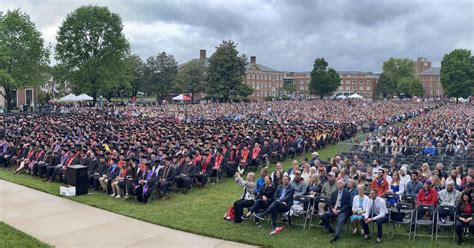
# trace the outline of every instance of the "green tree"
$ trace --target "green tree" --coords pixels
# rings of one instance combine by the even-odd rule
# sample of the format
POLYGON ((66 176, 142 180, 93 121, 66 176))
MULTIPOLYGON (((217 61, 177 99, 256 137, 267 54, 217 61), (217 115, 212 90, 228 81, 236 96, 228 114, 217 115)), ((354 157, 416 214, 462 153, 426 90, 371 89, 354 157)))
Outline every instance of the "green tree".
POLYGON ((236 48, 237 45, 232 41, 223 41, 217 48, 215 52, 209 59, 209 65, 207 73, 206 82, 207 82, 205 91, 209 97, 216 100, 225 101, 246 97, 252 93, 252 88, 244 86, 243 79, 246 72, 247 59, 244 54, 239 55, 239 53, 236 48))
POLYGON ((40 32, 36 30, 34 23, 30 19, 28 15, 18 10, 12 11, 7 11, 6 14, 0 14, 0 86, 4 88, 4 92, 0 91, 0 95, 4 96, 6 101, 6 110, 9 111, 12 109, 12 100, 15 95, 15 90, 27 87, 36 86, 46 81, 47 77, 49 58, 49 51, 44 47, 40 32))
POLYGON ((420 97, 424 95, 424 90, 422 85, 420 81, 417 79, 413 77, 407 76, 409 77, 404 77, 399 80, 397 87, 397 91, 401 94, 411 97, 414 96, 418 96, 420 97))
POLYGON ((379 78, 378 82, 376 86, 376 94, 377 96, 386 97, 395 95, 397 91, 397 87, 396 82, 393 81, 387 77, 385 73, 382 73, 379 78))
POLYGON ((332 94, 337 88, 340 84, 340 78, 336 71, 332 68, 328 68, 328 64, 324 58, 317 58, 314 63, 314 66, 311 72, 311 79, 309 87, 310 94, 320 95, 321 99, 325 96, 332 94))
POLYGON ((68 80, 71 84, 73 91, 78 92, 85 92, 89 94, 96 100, 99 94, 109 94, 110 91, 127 84, 124 73, 127 73, 127 64, 125 58, 129 51, 129 44, 123 33, 123 27, 121 19, 118 15, 110 12, 106 7, 92 6, 83 6, 68 15, 60 27, 57 35, 56 58, 66 73, 68 80))
POLYGON ((293 95, 296 91, 296 89, 295 84, 284 84, 282 88, 282 93, 287 96, 289 96, 293 95))
POLYGON ((444 92, 447 96, 459 98, 460 97, 467 97, 474 94, 474 58, 471 54, 471 51, 466 49, 454 49, 451 53, 444 55, 441 65, 440 79, 444 92))
POLYGON ((202 61, 198 60, 193 60, 188 63, 182 66, 179 70, 176 80, 176 87, 178 91, 182 92, 191 93, 191 98, 192 98, 191 102, 194 102, 194 94, 197 92, 203 92, 205 88, 205 84, 206 70, 202 61))
POLYGON ((173 55, 169 55, 163 52, 154 57, 149 57, 146 62, 144 72, 146 84, 145 88, 146 88, 148 92, 157 96, 157 101, 162 102, 166 96, 170 93, 171 89, 174 87, 173 84, 177 76, 178 70, 177 63, 173 55))
POLYGON ((132 55, 128 57, 127 58, 129 64, 129 68, 131 72, 131 96, 135 96, 136 97, 139 91, 144 91, 145 83, 145 65, 139 56, 135 55, 132 55))

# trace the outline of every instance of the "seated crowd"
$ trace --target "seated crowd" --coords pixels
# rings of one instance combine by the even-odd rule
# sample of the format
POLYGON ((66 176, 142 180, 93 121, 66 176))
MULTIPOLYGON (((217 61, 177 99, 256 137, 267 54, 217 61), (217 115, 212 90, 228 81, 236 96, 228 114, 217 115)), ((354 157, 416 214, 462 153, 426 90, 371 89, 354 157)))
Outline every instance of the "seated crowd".
MULTIPOLYGON (((379 154, 366 150, 354 150, 350 153, 341 154, 330 159, 329 163, 320 160, 316 151, 310 160, 304 159, 300 164, 296 159, 288 170, 284 170, 281 163, 277 163, 275 171, 271 173, 264 167, 260 172, 261 177, 256 180, 254 174, 248 175, 246 182, 236 173, 236 181, 243 187, 245 193, 242 198, 234 203, 234 222, 239 223, 252 217, 259 228, 266 215, 271 214, 272 231, 271 235, 281 232, 284 226, 278 226, 277 218, 282 214, 288 218, 298 212, 303 212, 305 218, 311 217, 311 213, 319 214, 322 225, 328 233, 334 233, 331 243, 340 239, 343 225, 348 219, 352 224, 352 234, 356 235, 361 225, 360 231, 364 239, 369 239, 369 223, 374 222, 377 227, 376 243, 380 243, 382 236, 382 225, 390 221, 396 221, 405 218, 396 205, 405 201, 412 204, 413 212, 410 230, 414 228, 415 219, 426 219, 433 218, 433 223, 441 223, 454 222, 458 243, 462 243, 465 230, 474 235, 474 160, 472 132, 469 126, 474 115, 472 110, 463 105, 448 105, 424 114, 412 120, 400 134, 404 138, 415 139, 433 143, 447 141, 442 144, 457 143, 462 144, 463 152, 432 154, 425 154, 422 149, 413 149, 414 153, 406 154, 379 154), (439 123, 439 127, 427 135, 419 130, 421 124, 426 118, 431 119, 433 123, 439 123), (417 206, 431 205, 435 210, 429 212, 417 206), (457 210, 447 213, 443 206, 450 206, 457 210), (413 163, 411 156, 416 158, 415 162, 422 161, 421 167, 413 163), (330 223, 331 218, 336 219, 336 229, 330 223), (436 210, 439 220, 434 219, 436 210), (327 197, 326 201, 321 201, 322 197, 327 197), (244 214, 244 208, 248 208, 248 212, 244 214)), ((384 129, 380 134, 394 130, 396 125, 384 129)), ((397 136, 386 135, 397 140, 397 136)), ((434 231, 430 228, 432 236, 434 231)))
MULTIPOLYGON (((188 109, 175 105, 167 105, 147 107, 125 106, 100 109, 87 107, 63 109, 59 112, 0 115, 0 164, 17 173, 28 173, 50 182, 67 180, 66 171, 69 166, 79 164, 87 166, 90 187, 105 192, 116 198, 135 198, 142 203, 161 198, 168 193, 179 190, 186 193, 195 185, 203 187, 209 182, 210 178, 235 177, 236 182, 244 188, 243 196, 234 204, 235 216, 234 221, 238 223, 253 215, 258 225, 268 214, 272 218, 273 234, 280 232, 282 227, 277 226, 278 214, 282 212, 298 212, 311 206, 321 215, 321 220, 327 231, 336 233, 331 241, 339 239, 344 221, 352 215, 355 234, 360 221, 366 239, 369 234, 368 223, 375 222, 379 228, 377 242, 381 240, 381 225, 387 220, 382 196, 389 191, 400 194, 420 194, 424 189, 417 182, 416 173, 427 186, 437 186, 428 170, 422 170, 418 173, 409 166, 400 166, 399 160, 390 161, 390 168, 382 169, 387 165, 376 159, 369 167, 360 153, 350 158, 343 155, 332 158, 330 162, 320 160, 317 151, 328 145, 351 138, 367 124, 373 130, 414 117, 422 118, 436 112, 452 108, 429 102, 388 101, 384 102, 364 102, 364 109, 356 105, 346 105, 330 101, 286 101, 280 102, 190 105, 188 109), (313 158, 299 163, 295 160, 290 170, 284 171, 281 162, 307 152, 312 152, 313 158), (245 181, 241 176, 250 167, 264 167, 258 180, 252 172, 248 173, 245 181), (320 202, 314 207, 315 199, 320 196, 328 196, 327 202, 320 202), (335 229, 330 224, 330 218, 337 218, 337 225, 335 229), (276 170, 269 174, 270 163, 276 163, 276 170), (354 209, 353 201, 359 195, 358 208, 354 209), (251 210, 244 214, 244 208, 251 210)), ((440 182, 446 185, 454 184, 457 191, 472 189, 472 175, 464 176, 462 167, 453 177, 446 177, 442 168, 439 173, 440 182)), ((472 210, 465 204, 473 201, 469 193, 469 198, 455 201, 463 203, 463 214, 472 210)), ((468 226, 472 219, 463 217, 462 222, 468 226)), ((438 189, 449 188, 441 184, 438 189)), ((450 118, 457 118, 454 111, 450 118)), ((429 194, 438 196, 437 192, 429 194)))

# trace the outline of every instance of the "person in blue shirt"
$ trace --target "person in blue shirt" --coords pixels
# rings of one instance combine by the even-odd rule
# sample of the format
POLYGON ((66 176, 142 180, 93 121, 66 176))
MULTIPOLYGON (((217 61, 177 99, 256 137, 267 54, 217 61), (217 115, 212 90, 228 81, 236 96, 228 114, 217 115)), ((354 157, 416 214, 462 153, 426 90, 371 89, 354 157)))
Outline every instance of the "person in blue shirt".
POLYGON ((433 145, 433 144, 429 142, 425 148, 423 148, 423 153, 424 155, 435 156, 436 154, 436 149, 433 145))
POLYGON ((405 193, 407 195, 417 195, 420 190, 421 189, 423 188, 423 184, 419 181, 418 180, 419 173, 417 171, 413 171, 411 174, 411 178, 412 180, 407 183, 405 193))
POLYGON ((266 168, 262 168, 260 171, 260 175, 261 177, 257 180, 256 185, 256 193, 258 194, 261 190, 265 183, 265 179, 264 179, 268 174, 268 169, 266 168))

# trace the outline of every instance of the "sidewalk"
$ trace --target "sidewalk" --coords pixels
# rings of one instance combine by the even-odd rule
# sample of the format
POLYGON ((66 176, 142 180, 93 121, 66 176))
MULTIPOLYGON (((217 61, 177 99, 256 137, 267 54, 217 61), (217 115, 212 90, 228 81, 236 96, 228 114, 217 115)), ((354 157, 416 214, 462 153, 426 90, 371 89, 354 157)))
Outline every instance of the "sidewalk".
POLYGON ((163 227, 113 213, 96 208, 5 181, 0 179, 0 220, 44 242, 57 247, 191 247, 217 247, 221 248, 232 247, 253 247, 247 245, 198 235, 163 227))

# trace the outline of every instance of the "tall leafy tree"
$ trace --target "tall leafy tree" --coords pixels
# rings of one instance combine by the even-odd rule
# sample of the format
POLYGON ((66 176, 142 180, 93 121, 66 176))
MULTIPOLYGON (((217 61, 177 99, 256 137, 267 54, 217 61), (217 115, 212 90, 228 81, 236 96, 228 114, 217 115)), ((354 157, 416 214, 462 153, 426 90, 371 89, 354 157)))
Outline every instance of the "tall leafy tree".
POLYGON ((15 95, 15 90, 27 87, 36 86, 45 82, 47 78, 49 58, 49 51, 44 47, 40 32, 36 28, 34 24, 30 19, 28 15, 19 10, 12 11, 7 11, 6 14, 0 14, 0 86, 4 87, 4 92, 0 90, 0 95, 4 96, 6 101, 6 110, 9 111, 12 109, 12 100, 15 95))
POLYGON ((413 82, 417 81, 415 73, 414 63, 411 59, 407 58, 391 58, 383 63, 383 73, 387 78, 390 83, 389 86, 395 86, 394 89, 397 89, 397 94, 409 94, 406 92, 407 85, 411 85, 412 83, 407 84, 407 82, 413 82), (400 91, 401 88, 404 91, 400 91), (402 83, 402 79, 404 80, 402 83), (401 85, 399 84, 404 83, 401 85))
POLYGON ((170 93, 170 91, 174 86, 174 82, 177 76, 178 70, 177 63, 173 55, 169 55, 163 52, 154 57, 149 57, 146 62, 144 72, 147 92, 153 94, 157 95, 157 101, 162 102, 165 97, 170 93))
POLYGON ((471 54, 471 51, 466 49, 456 49, 448 54, 444 55, 443 59, 441 63, 441 72, 440 78, 442 86, 444 91, 447 96, 459 98, 460 97, 467 97, 474 94, 474 58, 471 54))
POLYGON ((179 70, 176 81, 176 87, 179 91, 184 92, 191 93, 192 102, 194 102, 194 94, 197 92, 203 92, 205 88, 205 84, 206 70, 202 61, 198 60, 193 60, 188 63, 182 66, 179 70))
POLYGON ((214 54, 209 59, 209 65, 206 80, 207 83, 205 91, 210 98, 221 101, 228 101, 236 99, 244 98, 252 93, 252 89, 243 83, 243 78, 246 72, 247 59, 245 55, 239 53, 234 42, 229 40, 230 41, 223 41, 217 48, 214 54))
POLYGON ((83 6, 68 15, 60 27, 57 35, 56 58, 67 73, 69 79, 75 92, 85 92, 91 95, 95 101, 99 94, 108 94, 112 90, 127 84, 124 80, 124 75, 127 71, 127 64, 124 59, 129 52, 129 44, 123 33, 123 27, 121 19, 119 15, 112 13, 106 7, 92 6, 83 6))
POLYGON ((417 79, 413 77, 407 76, 409 77, 404 77, 399 80, 397 87, 397 91, 401 94, 412 97, 413 96, 418 96, 420 97, 424 95, 424 89, 420 81, 417 79))
POLYGON ((131 96, 135 96, 136 97, 139 91, 144 91, 145 83, 145 65, 144 63, 139 56, 135 55, 132 55, 127 58, 130 66, 132 80, 131 78, 131 96))
POLYGON ((312 69, 311 74, 311 78, 310 82, 309 87, 310 94, 319 95, 321 99, 325 96, 330 95, 339 87, 340 83, 340 78, 337 72, 333 68, 328 68, 328 64, 324 58, 317 58, 314 63, 313 71, 312 69))
POLYGON ((385 73, 381 73, 377 84, 376 87, 376 95, 379 96, 383 97, 387 97, 395 95, 397 91, 397 87, 396 82, 392 81, 385 73))

